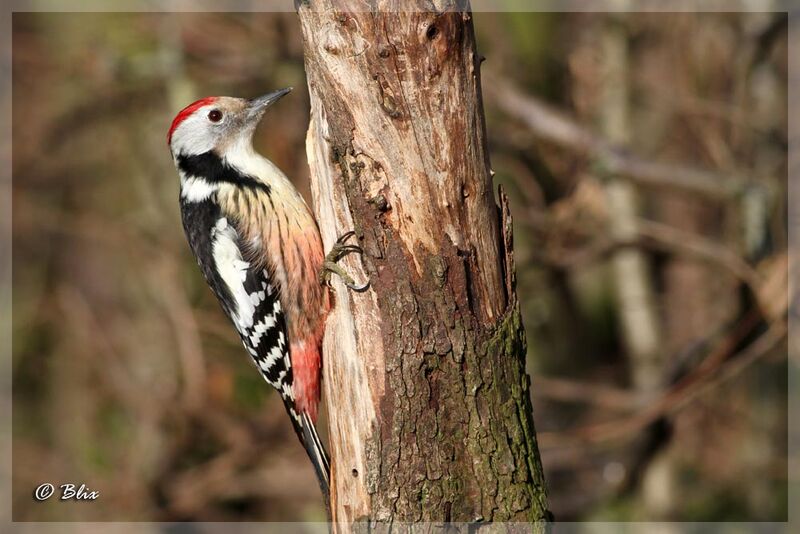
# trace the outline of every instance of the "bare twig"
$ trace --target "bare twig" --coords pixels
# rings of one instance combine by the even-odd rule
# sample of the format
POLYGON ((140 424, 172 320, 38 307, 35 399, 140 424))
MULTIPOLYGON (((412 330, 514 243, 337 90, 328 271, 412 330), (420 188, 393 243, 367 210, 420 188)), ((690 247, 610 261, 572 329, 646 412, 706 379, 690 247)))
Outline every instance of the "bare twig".
POLYGON ((642 185, 683 190, 700 194, 714 199, 725 200, 745 190, 753 182, 741 175, 722 175, 711 171, 698 169, 677 164, 652 162, 628 153, 623 147, 615 146, 534 97, 525 94, 500 76, 494 76, 492 84, 486 84, 484 90, 492 103, 506 113, 519 119, 538 137, 566 148, 586 154, 592 158, 601 171, 621 176, 642 185))
POLYGON ((608 409, 624 411, 629 411, 641 404, 642 398, 633 391, 606 385, 561 378, 537 375, 532 378, 532 389, 534 396, 540 396, 552 400, 571 402, 584 402, 608 409))
POLYGON ((755 270, 734 251, 723 245, 689 232, 682 231, 665 224, 640 219, 638 228, 640 237, 651 242, 657 247, 670 251, 695 257, 702 260, 722 267, 750 287, 756 295, 761 283, 761 278, 755 270))
POLYGON ((732 379, 752 364, 768 354, 785 338, 787 331, 786 320, 781 320, 773 323, 766 332, 737 354, 726 358, 732 345, 753 329, 754 323, 750 313, 742 319, 737 327, 725 338, 719 344, 694 371, 672 387, 657 400, 642 410, 630 416, 577 428, 564 432, 539 432, 539 442, 544 447, 554 447, 587 442, 601 442, 625 437, 639 431, 659 418, 678 410, 695 399, 711 387, 732 379))
MULTIPOLYGON (((630 239, 612 239, 606 236, 597 236, 590 228, 571 226, 570 231, 579 233, 590 240, 589 244, 575 250, 561 253, 560 258, 551 253, 540 253, 535 256, 536 260, 561 269, 581 267, 606 256, 623 247, 642 247, 672 254, 692 257, 724 269, 750 288, 754 295, 760 294, 763 279, 755 269, 730 248, 693 233, 682 231, 665 224, 639 218, 637 222, 637 235, 630 239)), ((546 214, 537 210, 529 210, 523 218, 526 223, 537 229, 552 232, 554 224, 546 214)))
POLYGON ((189 412, 203 407, 206 373, 205 358, 199 332, 199 327, 184 291, 177 290, 180 286, 178 274, 179 267, 173 258, 164 255, 149 274, 148 280, 154 289, 160 289, 162 296, 161 302, 167 317, 174 329, 178 360, 182 373, 182 401, 189 412))

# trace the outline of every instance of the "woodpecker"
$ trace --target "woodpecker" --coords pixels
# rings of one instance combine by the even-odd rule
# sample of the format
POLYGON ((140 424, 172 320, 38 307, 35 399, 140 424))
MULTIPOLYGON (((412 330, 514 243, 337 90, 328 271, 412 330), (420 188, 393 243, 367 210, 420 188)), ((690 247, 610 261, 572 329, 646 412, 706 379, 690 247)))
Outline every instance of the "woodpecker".
POLYGON ((331 271, 339 274, 349 288, 362 292, 368 285, 357 286, 335 263, 346 254, 363 251, 357 246, 345 244, 354 232, 344 233, 328 256, 324 255, 318 226, 303 198, 287 178, 272 162, 255 152, 252 146, 253 134, 267 108, 292 90, 287 88, 257 98, 209 97, 197 101, 182 109, 172 121, 167 140, 180 180, 180 207, 183 226, 189 245, 208 284, 241 337, 242 343, 266 381, 278 391, 298 436, 314 466, 324 496, 327 501, 330 469, 328 456, 315 427, 320 396, 321 344, 325 319, 330 309, 329 278, 331 271))

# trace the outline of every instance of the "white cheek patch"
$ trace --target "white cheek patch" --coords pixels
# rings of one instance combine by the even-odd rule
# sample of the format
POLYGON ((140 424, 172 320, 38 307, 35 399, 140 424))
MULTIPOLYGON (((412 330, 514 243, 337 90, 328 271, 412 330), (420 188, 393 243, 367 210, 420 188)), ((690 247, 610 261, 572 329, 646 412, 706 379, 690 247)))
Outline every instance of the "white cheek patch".
POLYGON ((171 143, 174 153, 195 154, 200 154, 208 151, 214 148, 217 143, 217 133, 207 118, 208 111, 214 108, 213 104, 198 109, 194 114, 182 122, 174 132, 171 143))
POLYGON ((240 332, 252 327, 256 307, 244 286, 244 281, 246 280, 249 263, 243 260, 237 243, 238 237, 233 227, 229 225, 227 219, 222 216, 214 227, 212 252, 217 272, 227 287, 234 300, 236 308, 233 312, 233 319, 240 332))

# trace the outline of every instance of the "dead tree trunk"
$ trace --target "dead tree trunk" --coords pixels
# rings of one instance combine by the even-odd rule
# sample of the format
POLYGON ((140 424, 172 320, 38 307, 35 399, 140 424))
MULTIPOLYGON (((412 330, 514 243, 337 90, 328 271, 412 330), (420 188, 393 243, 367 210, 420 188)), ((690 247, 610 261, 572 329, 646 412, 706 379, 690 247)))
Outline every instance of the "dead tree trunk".
POLYGON ((470 13, 450 1, 438 12, 421 12, 432 4, 418 0, 415 12, 363 12, 364 4, 353 1, 314 0, 298 3, 311 103, 307 146, 315 208, 326 247, 347 230, 354 229, 365 251, 363 258, 349 256, 341 264, 359 280, 369 277, 372 289, 362 294, 349 292, 335 280, 336 308, 329 319, 324 344, 324 393, 327 402, 333 467, 331 501, 333 517, 342 531, 355 521, 396 522, 540 521, 546 515, 546 498, 529 397, 529 379, 524 370, 525 340, 514 289, 510 216, 502 193, 500 209, 495 202, 487 154, 477 55, 470 13))

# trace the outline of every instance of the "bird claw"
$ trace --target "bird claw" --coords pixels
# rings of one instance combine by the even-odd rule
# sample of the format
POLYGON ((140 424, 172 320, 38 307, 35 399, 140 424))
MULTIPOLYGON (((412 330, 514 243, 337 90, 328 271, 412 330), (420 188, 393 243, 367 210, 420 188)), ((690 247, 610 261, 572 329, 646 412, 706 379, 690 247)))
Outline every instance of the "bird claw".
POLYGON ((330 287, 331 274, 337 274, 346 286, 356 292, 364 292, 369 288, 370 284, 369 279, 364 285, 357 285, 352 278, 337 262, 349 254, 354 253, 363 254, 363 249, 356 245, 349 245, 345 242, 350 238, 355 235, 355 231, 349 231, 339 237, 326 257, 319 275, 321 284, 330 287))

